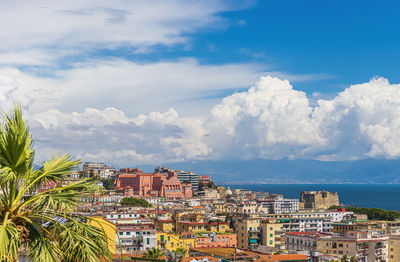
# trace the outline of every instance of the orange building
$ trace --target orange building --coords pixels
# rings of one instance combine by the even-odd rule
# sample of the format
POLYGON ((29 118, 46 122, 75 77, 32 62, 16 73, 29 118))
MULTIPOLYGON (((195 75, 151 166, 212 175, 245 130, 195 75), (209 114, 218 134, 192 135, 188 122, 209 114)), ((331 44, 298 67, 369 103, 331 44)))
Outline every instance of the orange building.
POLYGON ((232 233, 218 234, 212 233, 210 234, 201 234, 203 235, 197 237, 197 243, 196 247, 201 248, 221 248, 219 247, 233 248, 237 247, 237 240, 236 233, 232 233))
POLYGON ((124 195, 133 195, 145 197, 165 197, 168 199, 192 198, 192 188, 190 184, 185 184, 179 181, 177 174, 173 172, 169 172, 164 174, 156 173, 144 173, 139 169, 135 169, 133 170, 128 170, 133 173, 124 173, 119 175, 115 181, 115 187, 117 188, 124 189, 124 195))

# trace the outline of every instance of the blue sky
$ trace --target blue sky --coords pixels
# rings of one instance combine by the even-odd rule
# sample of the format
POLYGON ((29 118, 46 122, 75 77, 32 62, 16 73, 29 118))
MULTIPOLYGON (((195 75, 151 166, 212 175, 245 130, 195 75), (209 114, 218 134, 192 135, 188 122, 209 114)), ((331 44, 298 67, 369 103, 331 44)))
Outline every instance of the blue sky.
POLYGON ((0 107, 5 110, 15 102, 22 104, 36 141, 38 159, 45 159, 55 152, 68 152, 85 160, 113 162, 123 165, 204 159, 314 159, 326 161, 400 157, 400 101, 398 63, 400 56, 399 44, 400 22, 396 14, 399 4, 394 1, 275 1, 174 0, 112 1, 100 0, 76 1, 16 1, 5 0, 0 11, 0 107))
POLYGON ((139 61, 150 61, 168 59, 175 59, 179 57, 197 57, 200 63, 209 64, 217 64, 251 62, 258 63, 285 72, 296 74, 319 74, 327 76, 307 83, 299 83, 296 87, 309 93, 315 92, 334 93, 341 91, 351 84, 364 82, 375 76, 383 76, 394 82, 399 82, 400 78, 397 68, 400 57, 400 22, 397 11, 399 6, 395 1, 386 1, 382 2, 372 1, 257 1, 249 2, 248 7, 241 10, 222 12, 221 15, 226 21, 215 28, 204 29, 199 32, 188 34, 190 38, 189 43, 172 47, 158 46, 152 47, 153 51, 142 55, 134 54, 129 54, 129 48, 125 49, 101 52, 100 56, 104 54, 120 56, 139 61))

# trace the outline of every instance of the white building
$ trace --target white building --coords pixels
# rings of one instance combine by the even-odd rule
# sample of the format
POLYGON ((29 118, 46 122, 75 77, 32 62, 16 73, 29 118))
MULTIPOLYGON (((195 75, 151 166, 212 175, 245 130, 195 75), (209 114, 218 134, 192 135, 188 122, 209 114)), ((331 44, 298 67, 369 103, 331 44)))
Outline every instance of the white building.
POLYGON ((289 213, 298 212, 299 210, 299 200, 297 199, 285 199, 281 197, 275 197, 277 198, 268 199, 265 203, 264 201, 263 207, 267 209, 268 213, 275 214, 289 213))
POLYGON ((142 251, 150 249, 156 248, 157 244, 157 239, 155 231, 153 225, 138 225, 132 224, 130 225, 118 225, 117 228, 116 243, 117 251, 118 253, 120 245, 122 249, 122 253, 132 253, 136 251, 142 251))

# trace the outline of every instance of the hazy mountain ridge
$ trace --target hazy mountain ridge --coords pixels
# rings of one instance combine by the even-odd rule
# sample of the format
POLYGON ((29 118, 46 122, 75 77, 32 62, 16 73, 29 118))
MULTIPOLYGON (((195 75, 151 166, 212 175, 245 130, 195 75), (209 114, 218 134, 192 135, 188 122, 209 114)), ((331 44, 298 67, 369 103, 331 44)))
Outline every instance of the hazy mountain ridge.
MULTIPOLYGON (((179 169, 196 172, 205 175, 210 175, 214 181, 222 183, 246 183, 250 184, 261 183, 400 183, 400 160, 383 160, 369 159, 354 161, 348 161, 328 162, 312 160, 273 160, 255 159, 257 160, 239 161, 196 161, 161 164, 170 168, 179 169)), ((153 170, 153 166, 139 166, 148 171, 153 170)))

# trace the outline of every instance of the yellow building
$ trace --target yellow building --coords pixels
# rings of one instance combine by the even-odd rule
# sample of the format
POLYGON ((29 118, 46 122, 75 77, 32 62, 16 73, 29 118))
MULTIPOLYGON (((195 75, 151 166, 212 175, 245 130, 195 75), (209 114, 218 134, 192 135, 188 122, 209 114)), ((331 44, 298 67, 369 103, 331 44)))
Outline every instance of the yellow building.
POLYGON ((207 231, 207 223, 197 222, 190 222, 178 221, 176 225, 176 232, 181 233, 186 232, 195 233, 207 231))
POLYGON ((261 244, 261 222, 259 218, 249 218, 241 220, 240 220, 236 223, 237 237, 237 247, 239 248, 246 249, 250 249, 250 247, 256 247, 256 246, 261 244))
POLYGON ((187 255, 188 253, 190 248, 192 248, 196 247, 196 234, 190 233, 185 233, 179 234, 162 232, 158 232, 156 233, 157 237, 157 248, 165 250, 175 251, 178 248, 185 248, 187 251, 187 255))
POLYGON ((211 222, 207 224, 207 231, 215 232, 220 233, 224 233, 233 231, 230 228, 230 227, 229 223, 225 222, 211 222))
POLYGON ((102 229, 107 237, 107 241, 109 250, 110 250, 111 254, 115 254, 116 250, 115 251, 116 245, 116 225, 110 222, 104 218, 102 217, 92 217, 88 220, 88 224, 89 224, 95 227, 102 229))
POLYGON ((261 224, 261 228, 262 244, 265 246, 281 249, 285 249, 285 233, 289 231, 290 229, 290 219, 281 219, 277 220, 273 219, 269 219, 267 220, 263 220, 261 224))
POLYGON ((221 222, 212 222, 208 223, 200 222, 196 222, 178 221, 177 224, 176 228, 176 232, 181 233, 185 232, 194 233, 198 233, 208 231, 220 233, 231 232, 230 228, 229 223, 221 222))
POLYGON ((223 213, 228 212, 227 210, 227 206, 225 202, 220 202, 216 203, 213 203, 213 207, 215 212, 218 213, 223 213))
POLYGON ((174 230, 174 222, 171 220, 154 220, 155 229, 158 231, 167 232, 173 232, 174 230))
POLYGON ((400 236, 390 236, 389 241, 389 262, 395 262, 400 261, 400 236))

